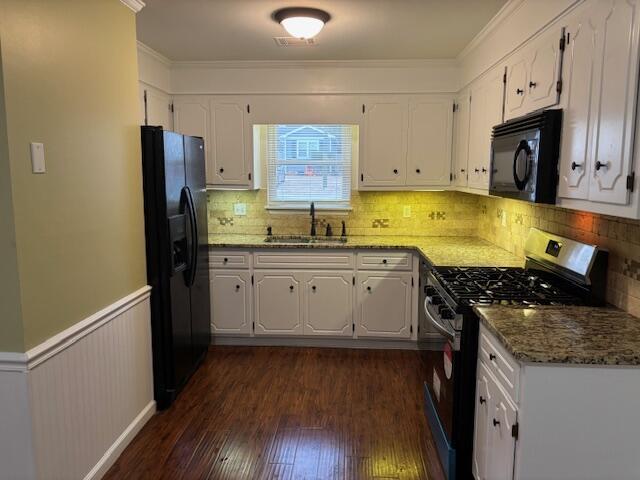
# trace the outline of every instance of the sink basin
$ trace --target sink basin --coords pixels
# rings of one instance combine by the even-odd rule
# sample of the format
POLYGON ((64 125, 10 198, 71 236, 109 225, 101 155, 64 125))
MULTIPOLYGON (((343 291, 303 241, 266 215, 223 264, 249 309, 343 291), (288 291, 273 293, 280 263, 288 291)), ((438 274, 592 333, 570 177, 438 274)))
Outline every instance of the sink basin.
POLYGON ((346 243, 347 239, 343 237, 324 237, 300 235, 273 235, 265 237, 264 242, 267 243, 290 244, 342 244, 346 243))

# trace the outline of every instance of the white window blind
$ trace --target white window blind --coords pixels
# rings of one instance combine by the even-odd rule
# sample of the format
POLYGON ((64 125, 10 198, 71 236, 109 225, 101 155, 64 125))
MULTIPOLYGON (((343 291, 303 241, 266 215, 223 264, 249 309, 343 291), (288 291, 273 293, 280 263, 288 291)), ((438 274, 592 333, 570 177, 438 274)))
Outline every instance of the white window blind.
POLYGON ((348 208, 350 204, 351 188, 351 170, 354 138, 357 125, 317 124, 299 124, 291 125, 279 124, 261 126, 267 130, 263 134, 263 147, 266 158, 268 182, 268 208, 307 208, 310 202, 314 202, 318 208, 335 209, 348 208))

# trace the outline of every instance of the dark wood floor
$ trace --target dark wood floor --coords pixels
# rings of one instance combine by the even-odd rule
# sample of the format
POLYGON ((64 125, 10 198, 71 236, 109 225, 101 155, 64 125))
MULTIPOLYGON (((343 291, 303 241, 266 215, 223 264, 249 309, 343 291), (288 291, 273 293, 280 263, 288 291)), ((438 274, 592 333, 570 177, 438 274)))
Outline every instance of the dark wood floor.
POLYGON ((128 447, 107 474, 106 479, 441 479, 443 475, 423 412, 418 352, 406 351, 254 347, 215 347, 210 350, 204 365, 198 370, 172 408, 153 417, 128 447))

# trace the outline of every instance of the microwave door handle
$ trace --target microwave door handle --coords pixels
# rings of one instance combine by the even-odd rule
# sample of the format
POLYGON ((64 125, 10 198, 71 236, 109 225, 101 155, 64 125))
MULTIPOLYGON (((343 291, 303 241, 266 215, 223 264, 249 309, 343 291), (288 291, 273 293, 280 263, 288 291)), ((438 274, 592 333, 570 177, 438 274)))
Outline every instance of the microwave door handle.
POLYGON ((427 303, 428 299, 425 298, 423 307, 426 315, 432 324, 440 334, 451 342, 455 344, 456 337, 454 329, 449 329, 439 322, 432 316, 428 310, 427 303))

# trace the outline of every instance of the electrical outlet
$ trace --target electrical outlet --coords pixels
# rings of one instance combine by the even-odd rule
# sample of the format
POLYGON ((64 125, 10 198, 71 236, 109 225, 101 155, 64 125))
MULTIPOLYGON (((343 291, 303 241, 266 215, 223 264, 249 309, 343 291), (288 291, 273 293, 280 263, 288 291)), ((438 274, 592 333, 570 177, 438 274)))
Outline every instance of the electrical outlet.
POLYGON ((411 207, 410 205, 407 205, 403 206, 403 216, 404 218, 408 218, 411 217, 411 207))
POLYGON ((234 215, 239 216, 246 216, 246 204, 244 203, 235 203, 234 206, 234 215))

